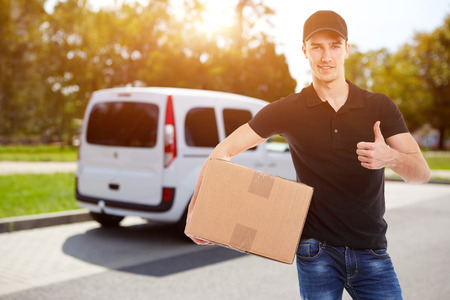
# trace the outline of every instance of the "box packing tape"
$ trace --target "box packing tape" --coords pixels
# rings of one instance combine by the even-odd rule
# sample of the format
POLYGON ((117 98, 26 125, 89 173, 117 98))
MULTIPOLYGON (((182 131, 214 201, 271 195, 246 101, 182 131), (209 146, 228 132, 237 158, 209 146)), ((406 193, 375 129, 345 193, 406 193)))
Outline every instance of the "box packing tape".
POLYGON ((255 171, 253 175, 252 180, 250 184, 248 192, 269 199, 276 177, 276 176, 264 173, 259 171, 255 171))
POLYGON ((258 231, 254 229, 239 223, 237 223, 234 228, 229 244, 229 246, 238 250, 246 252, 250 251, 255 237, 258 231))

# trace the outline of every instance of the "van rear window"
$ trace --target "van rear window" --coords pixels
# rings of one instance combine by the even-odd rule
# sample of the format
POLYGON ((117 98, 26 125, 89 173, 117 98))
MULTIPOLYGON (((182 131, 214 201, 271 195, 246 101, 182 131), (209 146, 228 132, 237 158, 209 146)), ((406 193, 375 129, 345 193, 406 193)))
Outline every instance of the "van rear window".
POLYGON ((87 135, 87 143, 94 144, 111 146, 134 147, 150 148, 155 146, 157 138, 158 117, 159 109, 157 105, 149 103, 135 102, 105 102, 94 105, 88 120, 87 135))

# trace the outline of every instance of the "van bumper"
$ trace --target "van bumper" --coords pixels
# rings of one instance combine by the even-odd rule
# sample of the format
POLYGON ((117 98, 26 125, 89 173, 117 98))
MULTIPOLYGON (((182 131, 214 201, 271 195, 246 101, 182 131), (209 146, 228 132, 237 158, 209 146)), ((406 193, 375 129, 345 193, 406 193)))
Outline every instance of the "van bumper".
POLYGON ((116 208, 130 210, 148 212, 165 212, 171 209, 174 201, 175 195, 175 189, 173 189, 172 196, 170 199, 163 199, 160 204, 156 205, 149 205, 137 203, 132 203, 125 201, 106 199, 87 196, 80 193, 78 188, 78 184, 76 182, 76 199, 80 202, 84 202, 90 204, 98 205, 101 200, 104 204, 104 208, 116 208))

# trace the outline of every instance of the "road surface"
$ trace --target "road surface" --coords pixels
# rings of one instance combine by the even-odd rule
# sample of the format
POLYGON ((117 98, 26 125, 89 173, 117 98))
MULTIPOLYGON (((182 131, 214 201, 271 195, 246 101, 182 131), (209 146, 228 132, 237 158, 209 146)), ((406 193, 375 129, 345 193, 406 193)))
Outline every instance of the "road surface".
MULTIPOLYGON (((169 229, 146 223, 139 219, 128 218, 121 228, 111 229, 101 228, 93 221, 0 234, 0 299, 162 299, 299 299, 295 264, 287 265, 216 246, 197 246, 175 235, 169 229)), ((421 185, 410 185, 398 182, 387 182, 386 187, 389 250, 402 286, 404 299, 446 299, 450 293, 450 236, 447 231, 450 226, 450 185, 435 184, 421 185)))

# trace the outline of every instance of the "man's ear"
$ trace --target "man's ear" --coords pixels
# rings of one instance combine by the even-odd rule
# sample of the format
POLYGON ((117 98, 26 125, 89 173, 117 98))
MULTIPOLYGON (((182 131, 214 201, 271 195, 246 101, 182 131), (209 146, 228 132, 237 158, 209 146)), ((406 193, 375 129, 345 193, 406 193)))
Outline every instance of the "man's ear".
POLYGON ((350 44, 347 42, 345 42, 346 52, 345 59, 347 59, 349 55, 350 48, 350 44))
POLYGON ((305 42, 304 44, 303 42, 302 49, 302 50, 304 54, 306 59, 308 59, 306 48, 305 42))

